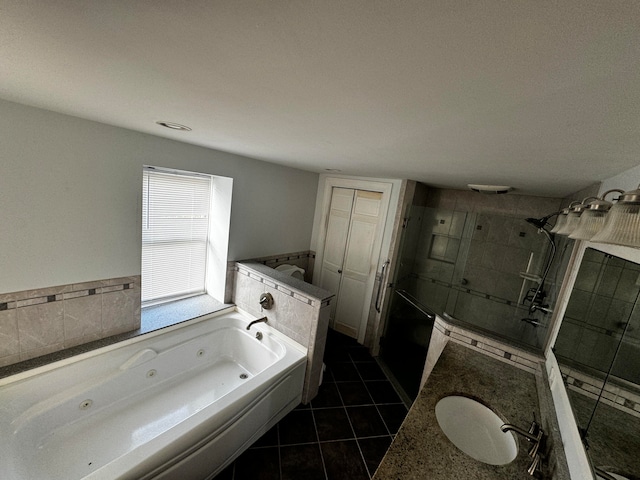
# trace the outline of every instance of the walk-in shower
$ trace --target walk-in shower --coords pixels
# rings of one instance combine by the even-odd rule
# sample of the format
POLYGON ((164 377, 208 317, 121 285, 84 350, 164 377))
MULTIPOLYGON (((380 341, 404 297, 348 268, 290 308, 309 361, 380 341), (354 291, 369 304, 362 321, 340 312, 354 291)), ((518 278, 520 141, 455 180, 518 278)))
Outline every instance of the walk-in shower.
POLYGON ((541 351, 547 336, 547 328, 568 255, 564 255, 572 241, 551 234, 549 221, 554 214, 540 218, 527 218, 482 212, 449 210, 412 204, 401 236, 399 265, 391 281, 393 292, 384 334, 381 340, 380 357, 398 380, 410 399, 417 393, 435 314, 486 335, 528 349, 541 351))

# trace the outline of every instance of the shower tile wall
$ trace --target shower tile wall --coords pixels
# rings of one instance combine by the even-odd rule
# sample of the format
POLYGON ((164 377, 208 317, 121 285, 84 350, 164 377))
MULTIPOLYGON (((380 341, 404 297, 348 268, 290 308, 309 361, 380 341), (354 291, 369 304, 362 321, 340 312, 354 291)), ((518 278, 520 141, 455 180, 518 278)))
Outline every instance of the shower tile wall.
POLYGON ((536 282, 522 279, 519 272, 526 271, 541 275, 548 247, 547 240, 523 219, 529 217, 541 217, 560 208, 561 199, 516 195, 488 195, 467 191, 440 189, 430 189, 427 205, 420 213, 422 224, 415 256, 412 287, 418 298, 438 313, 447 312, 457 318, 517 340, 523 340, 535 344, 539 341, 531 339, 537 335, 533 326, 525 330, 520 319, 528 314, 525 308, 517 309, 527 291, 537 286, 536 282))
POLYGON ((121 333, 138 329, 140 325, 140 276, 132 276, 9 293, 0 295, 0 367, 12 364, 121 333))

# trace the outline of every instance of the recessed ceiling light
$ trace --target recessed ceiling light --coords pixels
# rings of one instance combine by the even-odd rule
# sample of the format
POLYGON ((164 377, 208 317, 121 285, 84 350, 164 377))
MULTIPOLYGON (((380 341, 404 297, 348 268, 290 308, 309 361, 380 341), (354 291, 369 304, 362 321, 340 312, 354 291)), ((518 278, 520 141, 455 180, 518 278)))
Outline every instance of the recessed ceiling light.
POLYGON ((325 171, 335 173, 341 172, 341 170, 339 169, 326 168, 325 171))
POLYGON ((193 130, 190 127, 183 125, 171 122, 163 121, 157 121, 156 124, 163 126, 170 129, 182 131, 189 131, 193 130))

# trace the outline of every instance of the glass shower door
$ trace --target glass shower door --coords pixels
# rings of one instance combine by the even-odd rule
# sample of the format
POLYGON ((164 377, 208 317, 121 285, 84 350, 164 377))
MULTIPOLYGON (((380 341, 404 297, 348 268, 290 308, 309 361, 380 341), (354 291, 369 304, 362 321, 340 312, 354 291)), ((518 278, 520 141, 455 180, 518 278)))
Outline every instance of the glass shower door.
POLYGON ((417 397, 434 321, 435 315, 422 305, 406 290, 395 290, 390 308, 386 332, 381 341, 380 358, 383 366, 391 376, 405 403, 410 404, 417 397))

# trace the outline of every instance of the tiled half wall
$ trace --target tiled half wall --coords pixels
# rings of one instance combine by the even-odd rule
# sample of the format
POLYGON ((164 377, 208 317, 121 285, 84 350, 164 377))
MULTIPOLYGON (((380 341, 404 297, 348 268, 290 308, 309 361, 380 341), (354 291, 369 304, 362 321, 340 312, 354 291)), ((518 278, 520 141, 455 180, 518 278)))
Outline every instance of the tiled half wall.
POLYGON ((267 316, 269 325, 288 336, 308 349, 307 354, 307 363, 302 401, 306 404, 317 395, 322 371, 322 364, 329 320, 330 303, 333 299, 333 294, 315 286, 285 275, 260 263, 252 262, 238 262, 234 268, 235 279, 232 300, 238 307, 257 317, 267 316), (273 307, 269 310, 262 309, 259 303, 261 293, 270 293, 274 299, 273 307))
POLYGON ((498 341, 473 331, 449 323, 440 317, 436 316, 427 355, 421 386, 423 386, 448 341, 452 341, 508 364, 536 375, 541 375, 543 358, 535 354, 498 341))
POLYGON ((311 251, 302 251, 300 252, 296 252, 278 255, 257 258, 252 260, 272 268, 282 265, 287 264, 296 266, 305 270, 304 277, 305 282, 311 283, 313 275, 315 256, 315 252, 311 251))
POLYGON ((0 294, 0 367, 26 360, 121 333, 138 329, 140 325, 140 276, 131 276, 10 293, 0 294))

